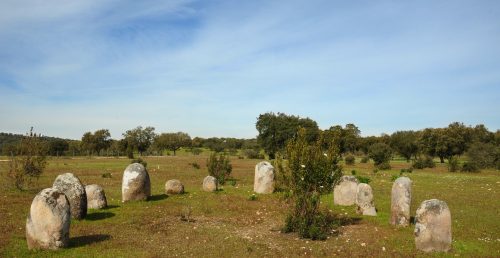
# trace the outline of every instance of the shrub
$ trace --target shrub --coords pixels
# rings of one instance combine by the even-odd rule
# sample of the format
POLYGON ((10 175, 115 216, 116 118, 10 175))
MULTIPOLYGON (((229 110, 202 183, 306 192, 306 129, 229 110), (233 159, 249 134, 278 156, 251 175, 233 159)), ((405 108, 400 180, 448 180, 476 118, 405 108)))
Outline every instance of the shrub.
POLYGON ((198 148, 193 148, 192 147, 191 152, 193 155, 198 155, 202 153, 203 151, 202 149, 198 148))
POLYGON ((342 173, 341 168, 338 164, 339 158, 339 153, 338 148, 332 144, 328 146, 328 150, 325 154, 322 147, 326 145, 324 140, 321 136, 316 142, 309 145, 306 138, 306 131, 302 127, 298 132, 297 136, 288 142, 286 148, 286 155, 289 161, 285 164, 282 160, 281 156, 277 170, 286 170, 285 174, 290 175, 289 185, 292 195, 293 207, 285 222, 284 232, 297 232, 301 238, 324 239, 330 230, 332 224, 327 215, 319 209, 320 199, 321 195, 330 192, 332 188, 338 181, 342 173))
POLYGON ((384 143, 375 143, 370 147, 369 152, 369 158, 371 158, 376 166, 380 165, 384 163, 388 163, 390 160, 392 156, 392 151, 389 145, 388 145, 384 143))
POLYGON ((347 154, 345 158, 344 161, 345 159, 345 164, 350 165, 354 165, 355 163, 355 159, 354 155, 350 154, 348 154, 348 156, 347 154))
POLYGON ((415 159, 412 165, 413 168, 418 169, 431 168, 435 167, 435 164, 432 157, 428 156, 420 156, 416 159, 415 159))
POLYGON ((479 168, 477 164, 473 162, 465 162, 462 166, 461 171, 464 172, 479 172, 479 168))
POLYGON ((46 155, 48 151, 46 143, 41 140, 33 131, 32 127, 29 134, 22 138, 17 148, 17 152, 18 156, 11 155, 9 162, 9 171, 7 175, 13 182, 14 185, 17 189, 22 190, 32 183, 33 179, 38 179, 43 172, 46 166, 46 155))
POLYGON ((369 183, 371 180, 370 178, 361 176, 355 176, 358 180, 361 184, 362 183, 369 184, 369 183))
POLYGON ((352 170, 351 173, 352 175, 356 175, 357 171, 356 170, 352 170))
POLYGON ((448 171, 451 172, 455 172, 459 170, 459 162, 458 158, 454 157, 453 157, 449 159, 448 166, 448 171))
POLYGON ((189 163, 192 167, 196 169, 200 169, 200 165, 196 162, 192 162, 194 163, 189 163))
POLYGON ((219 183, 223 185, 225 182, 226 177, 228 177, 232 171, 232 166, 229 159, 226 155, 222 153, 218 154, 214 152, 210 156, 207 161, 207 166, 210 177, 211 176, 215 177, 219 183))
POLYGON ((493 168, 495 167, 498 160, 498 150, 493 144, 489 143, 476 142, 471 145, 466 153, 466 156, 469 163, 473 162, 478 169, 493 168))
POLYGON ((253 194, 249 196, 248 200, 252 201, 256 201, 257 199, 257 198, 256 194, 253 194))
POLYGON ((375 166, 377 167, 377 168, 381 170, 387 170, 391 169, 391 167, 389 163, 390 162, 384 162, 375 166))
POLYGON ((104 173, 100 176, 103 178, 112 178, 112 174, 108 172, 106 173, 104 173))
POLYGON ((364 156, 362 157, 360 162, 363 163, 368 163, 369 161, 369 157, 368 156, 364 156))
POLYGON ((136 158, 138 159, 132 159, 130 164, 136 163, 140 163, 141 164, 146 168, 147 168, 147 162, 145 161, 141 158, 136 158))
POLYGON ((393 175, 391 178, 392 183, 393 182, 398 178, 401 177, 397 175, 393 175))
POLYGON ((250 149, 246 149, 243 151, 245 156, 249 159, 264 159, 264 155, 259 152, 258 150, 250 149))

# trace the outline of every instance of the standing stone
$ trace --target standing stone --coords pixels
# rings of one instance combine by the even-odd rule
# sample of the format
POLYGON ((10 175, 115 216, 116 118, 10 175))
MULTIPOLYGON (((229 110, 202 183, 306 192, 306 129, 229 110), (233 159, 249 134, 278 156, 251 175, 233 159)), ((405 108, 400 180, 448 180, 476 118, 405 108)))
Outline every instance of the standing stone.
POLYGON ((208 176, 204 178, 203 183, 203 190, 209 192, 213 192, 217 190, 218 188, 218 183, 216 178, 212 176, 208 176))
POLYGON ((448 252, 451 248, 452 237, 451 232, 451 214, 446 202, 434 199, 424 201, 416 211, 415 239, 416 248, 425 252, 437 251, 440 252, 448 252))
POLYGON ((66 173, 58 176, 55 180, 52 187, 64 193, 68 199, 70 203, 71 217, 79 220, 84 218, 87 214, 87 198, 84 185, 80 181, 78 177, 71 173, 66 173))
POLYGON ((412 181, 407 177, 398 177, 395 181, 392 187, 391 200, 391 217, 390 224, 397 226, 408 226, 410 222, 411 193, 412 181))
POLYGON ((149 175, 147 171, 143 165, 139 163, 134 163, 129 165, 128 165, 124 172, 122 182, 122 202, 138 200, 147 200, 151 194, 150 179, 149 175))
POLYGON ((70 204, 65 194, 58 190, 53 188, 46 188, 39 192, 35 197, 31 205, 30 212, 27 219, 26 226, 26 234, 27 244, 29 249, 57 249, 67 247, 69 242, 69 234, 71 214, 70 211, 70 204))
POLYGON ((92 209, 102 209, 107 207, 107 200, 105 194, 105 193, 102 187, 96 184, 91 184, 93 185, 86 185, 85 188, 86 193, 87 197, 87 208, 92 209))
POLYGON ((165 185, 165 190, 166 194, 183 194, 184 192, 184 187, 182 183, 179 180, 175 179, 171 179, 173 180, 168 180, 165 185))
POLYGON ((342 176, 340 180, 340 183, 334 187, 334 204, 345 206, 347 206, 354 205, 356 201, 358 181, 356 177, 352 176, 342 176))
POLYGON ((274 168, 270 163, 266 161, 262 161, 255 166, 254 190, 254 192, 261 194, 266 194, 273 193, 274 191, 274 168))
POLYGON ((373 193, 372 189, 370 185, 364 183, 361 183, 358 185, 356 202, 357 208, 357 213, 364 215, 371 216, 375 216, 377 215, 373 200, 373 193))

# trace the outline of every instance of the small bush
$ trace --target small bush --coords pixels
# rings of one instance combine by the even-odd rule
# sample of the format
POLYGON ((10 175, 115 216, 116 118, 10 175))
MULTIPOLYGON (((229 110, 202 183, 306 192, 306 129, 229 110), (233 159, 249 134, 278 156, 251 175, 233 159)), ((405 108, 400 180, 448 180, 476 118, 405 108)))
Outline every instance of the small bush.
POLYGON ((232 166, 229 159, 224 153, 218 154, 214 152, 210 156, 207 161, 207 166, 210 177, 211 176, 215 177, 220 184, 222 185, 225 183, 225 179, 229 176, 232 171, 232 166))
POLYGON ((477 164, 473 162, 465 162, 462 166, 461 171, 464 172, 479 172, 479 168, 477 164))
POLYGON ((263 154, 261 154, 258 150, 252 149, 245 149, 243 152, 245 156, 249 159, 263 159, 265 158, 263 154))
POLYGON ((363 163, 368 163, 369 161, 369 157, 368 156, 364 156, 362 157, 360 162, 363 163))
POLYGON ((369 147, 369 152, 368 156, 374 161, 375 165, 380 165, 384 163, 388 163, 390 160, 392 156, 392 150, 389 145, 388 145, 384 143, 376 143, 369 147))
POLYGON ((449 159, 448 166, 448 171, 450 172, 454 172, 458 171, 460 167, 458 158, 454 157, 453 157, 449 159))
POLYGON ((192 167, 196 169, 200 169, 200 165, 196 162, 192 162, 194 163, 189 163, 192 167))
POLYGON ((112 178, 112 174, 108 172, 106 173, 104 173, 100 176, 103 178, 112 178))
POLYGON ((389 163, 390 162, 384 162, 375 166, 377 167, 377 168, 381 170, 387 170, 391 169, 391 167, 389 163))
POLYGON ((145 161, 141 158, 136 158, 138 159, 132 159, 130 164, 136 163, 140 163, 141 164, 146 168, 147 168, 147 162, 145 161))
POLYGON ((435 164, 432 157, 430 156, 425 156, 423 157, 421 156, 416 159, 415 158, 413 165, 412 163, 412 167, 416 169, 433 168, 435 167, 435 164))
POLYGON ((369 184, 371 180, 370 178, 361 176, 356 176, 356 177, 360 183, 362 183, 369 184))
POLYGON ((397 175, 393 175, 391 178, 392 183, 393 182, 398 178, 401 177, 397 175))
POLYGON ((353 170, 352 169, 351 174, 355 176, 357 172, 355 171, 357 170, 353 170))
POLYGON ((499 147, 495 147, 495 144, 476 142, 471 145, 466 153, 467 161, 470 163, 474 163, 477 168, 478 169, 493 168, 497 166, 499 157, 500 151, 499 147))
POLYGON ((344 157, 345 164, 350 165, 354 165, 355 163, 355 159, 354 155, 350 154, 349 154, 347 155, 346 155, 345 159, 344 157))
POLYGON ((408 174, 409 173, 412 173, 413 172, 413 168, 411 167, 407 169, 408 174))
POLYGON ((198 148, 193 148, 192 147, 191 152, 193 155, 198 155, 202 153, 203 151, 202 149, 198 148))
POLYGON ((248 200, 252 201, 256 201, 257 199, 257 198, 256 194, 253 194, 249 196, 248 199, 248 200))

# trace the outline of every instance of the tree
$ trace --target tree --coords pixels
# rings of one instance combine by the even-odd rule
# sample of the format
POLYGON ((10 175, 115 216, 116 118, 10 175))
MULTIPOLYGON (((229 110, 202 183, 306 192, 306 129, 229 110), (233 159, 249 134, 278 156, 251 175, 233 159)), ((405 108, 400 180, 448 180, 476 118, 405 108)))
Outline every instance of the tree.
POLYGON ((369 150, 369 156, 374 162, 374 164, 378 166, 389 162, 392 156, 392 151, 389 145, 388 145, 384 143, 377 143, 373 145, 372 145, 369 150))
POLYGON ((33 132, 33 127, 31 127, 29 134, 22 138, 18 146, 16 156, 11 154, 9 162, 9 171, 8 175, 10 179, 12 179, 16 188, 20 190, 24 189, 27 185, 32 183, 32 179, 34 178, 38 179, 43 172, 46 166, 46 156, 48 148, 46 142, 42 140, 40 136, 33 132))
POLYGON ((341 168, 338 164, 339 160, 339 150, 334 144, 330 144, 326 152, 324 150, 324 139, 322 136, 315 142, 309 145, 305 129, 299 129, 297 136, 291 139, 286 146, 286 155, 288 158, 287 162, 282 159, 276 159, 277 169, 286 171, 279 171, 278 174, 289 175, 285 187, 291 190, 292 198, 294 205, 286 220, 285 225, 284 232, 298 232, 300 237, 315 239, 325 239, 330 230, 331 224, 327 215, 320 210, 320 205, 321 195, 330 192, 332 188, 338 181, 342 174, 341 168))
POLYGON ((326 142, 333 142, 339 149, 341 155, 349 152, 354 153, 359 148, 360 142, 360 131, 356 125, 352 124, 347 124, 343 129, 342 126, 338 125, 333 126, 324 132, 326 140, 326 142))
POLYGON ((101 129, 94 132, 95 133, 87 132, 83 134, 81 142, 82 146, 81 146, 83 150, 87 152, 88 155, 93 155, 91 154, 97 153, 97 155, 100 155, 103 150, 108 149, 111 145, 111 137, 110 133, 108 129, 101 129))
POLYGON ((225 154, 221 153, 222 154, 217 154, 216 152, 212 152, 210 156, 207 161, 207 168, 210 176, 212 176, 216 178, 218 183, 219 183, 223 185, 224 184, 227 177, 229 177, 229 176, 232 171, 232 166, 229 159, 225 154))
POLYGON ((397 131, 391 135, 390 146, 395 150, 409 162, 412 157, 416 158, 418 151, 418 134, 413 131, 397 131))
POLYGON ((64 155, 64 154, 69 148, 69 144, 66 140, 60 139, 56 139, 48 141, 49 148, 48 146, 49 151, 49 155, 55 156, 64 155))
POLYGON ((130 152, 136 151, 140 152, 141 157, 145 151, 149 148, 153 141, 156 135, 154 131, 155 131, 155 127, 147 127, 143 129, 141 125, 135 128, 127 131, 122 134, 127 143, 127 152, 130 157, 130 152))
POLYGON ((154 142, 158 149, 162 150, 167 149, 173 151, 175 157, 176 151, 182 147, 189 147, 191 143, 191 137, 186 133, 182 132, 179 132, 175 133, 163 133, 156 137, 154 142))
POLYGON ((315 142, 318 138, 320 133, 317 123, 309 118, 302 118, 298 116, 288 115, 281 113, 276 114, 271 112, 269 113, 261 114, 257 119, 256 128, 259 134, 257 138, 258 143, 260 144, 271 159, 274 159, 275 153, 284 149, 286 142, 296 136, 299 128, 301 127, 305 129, 305 137, 308 143, 315 142))
POLYGON ((468 163, 472 164, 479 169, 492 168, 496 167, 499 158, 500 148, 499 146, 495 147, 492 143, 474 142, 470 147, 466 153, 468 163))

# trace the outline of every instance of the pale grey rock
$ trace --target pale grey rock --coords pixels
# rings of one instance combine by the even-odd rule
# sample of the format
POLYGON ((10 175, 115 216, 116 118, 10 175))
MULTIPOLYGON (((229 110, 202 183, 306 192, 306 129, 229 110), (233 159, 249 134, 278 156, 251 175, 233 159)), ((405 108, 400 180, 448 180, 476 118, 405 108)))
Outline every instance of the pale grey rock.
POLYGON ((451 213, 445 201, 434 199, 424 201, 416 211, 416 217, 415 232, 414 230, 416 248, 425 252, 430 252, 434 251, 439 252, 446 252, 450 250, 452 242, 451 223, 451 213))
POLYGON ((124 172, 122 180, 122 202, 143 200, 147 200, 151 195, 151 186, 149 174, 143 165, 139 163, 135 163, 128 165, 124 172))
POLYGON ((358 184, 356 203, 357 207, 357 213, 368 216, 377 216, 377 214, 374 203, 373 198, 373 193, 372 189, 370 185, 363 183, 358 184))
POLYGON ((171 180, 168 180, 165 184, 165 190, 166 194, 183 194, 184 192, 184 187, 180 180, 174 179, 171 180))
POLYGON ((107 201, 104 190, 102 187, 96 184, 91 184, 93 185, 86 185, 85 188, 86 193, 87 197, 87 208, 92 209, 102 209, 107 207, 107 201))
POLYGON ((262 161, 255 166, 254 190, 254 192, 261 194, 266 194, 273 193, 274 191, 274 168, 270 163, 266 161, 262 161))
POLYGON ((208 192, 212 192, 217 191, 218 187, 218 183, 216 178, 212 176, 208 176, 204 178, 203 183, 203 190, 208 192))
POLYGON ((72 218, 80 220, 84 218, 87 214, 87 198, 84 185, 81 182, 78 177, 71 173, 65 173, 58 176, 55 180, 52 187, 64 193, 68 199, 70 203, 71 214, 72 218))
POLYGON ((397 226, 402 226, 404 227, 409 225, 410 221, 411 194, 412 188, 412 181, 407 177, 398 177, 393 184, 391 194, 391 215, 390 224, 397 226))
POLYGON ((354 205, 356 202, 358 181, 356 177, 352 176, 342 176, 339 183, 334 187, 334 204, 343 206, 347 206, 354 205))
POLYGON ((70 204, 65 194, 57 189, 51 188, 45 188, 37 194, 32 202, 26 224, 26 234, 27 244, 29 249, 57 249, 67 247, 69 243, 69 235, 71 215, 70 208, 70 204))

